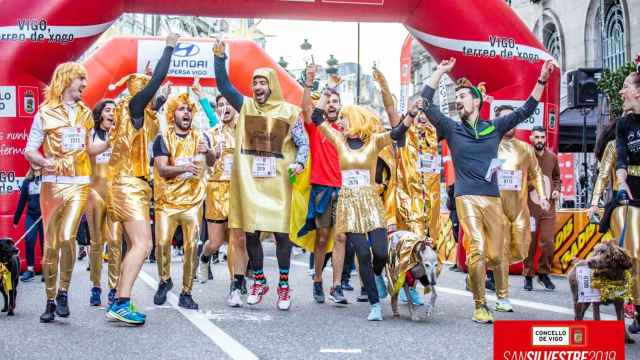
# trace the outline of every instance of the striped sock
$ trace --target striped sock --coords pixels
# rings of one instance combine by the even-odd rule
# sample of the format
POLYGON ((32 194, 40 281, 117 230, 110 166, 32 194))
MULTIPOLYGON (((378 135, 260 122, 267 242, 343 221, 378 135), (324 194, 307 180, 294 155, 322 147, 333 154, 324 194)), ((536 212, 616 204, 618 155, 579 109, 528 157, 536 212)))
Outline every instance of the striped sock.
POLYGON ((267 281, 262 269, 258 270, 255 270, 254 273, 255 281, 260 283, 264 285, 267 281))
POLYGON ((284 269, 285 268, 280 268, 279 271, 280 274, 279 279, 279 287, 289 287, 289 270, 288 268, 284 269))

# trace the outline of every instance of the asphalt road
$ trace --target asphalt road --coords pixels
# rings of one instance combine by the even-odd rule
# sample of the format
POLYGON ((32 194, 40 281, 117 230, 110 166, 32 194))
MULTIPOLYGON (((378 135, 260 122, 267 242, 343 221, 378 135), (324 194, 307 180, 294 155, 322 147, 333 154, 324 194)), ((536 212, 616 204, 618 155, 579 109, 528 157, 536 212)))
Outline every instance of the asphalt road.
MULTIPOLYGON (((473 308, 471 294, 464 290, 464 274, 446 270, 441 274, 438 301, 432 318, 424 322, 410 322, 406 308, 401 307, 401 318, 392 318, 388 298, 383 301, 385 320, 381 322, 367 322, 368 304, 355 302, 356 292, 346 292, 351 304, 346 307, 336 307, 329 304, 315 304, 311 294, 312 283, 306 271, 307 255, 295 255, 291 279, 293 305, 288 312, 280 311, 275 307, 277 270, 274 247, 265 244, 265 272, 272 287, 263 304, 231 310, 226 304, 229 282, 226 264, 221 262, 213 267, 215 279, 205 284, 196 284, 193 294, 200 307, 200 311, 185 311, 177 307, 182 264, 180 258, 173 258, 172 273, 175 285, 167 305, 153 306, 153 296, 157 282, 156 264, 146 264, 134 290, 134 301, 148 316, 147 324, 142 329, 116 325, 105 320, 103 307, 88 306, 90 286, 86 260, 77 263, 70 292, 71 317, 48 324, 40 324, 38 318, 44 308, 44 289, 40 280, 20 284, 17 313, 15 317, 0 316, 0 359, 253 359, 448 359, 492 359, 493 326, 476 324, 470 320, 473 308)), ((558 288, 555 292, 545 292, 538 286, 534 292, 522 291, 522 277, 511 276, 511 294, 515 313, 493 313, 496 319, 572 320, 571 300, 567 282, 562 278, 553 278, 558 288)), ((640 336, 636 336, 637 344, 626 347, 626 359, 640 359, 640 336)), ((325 290, 328 294, 330 271, 325 271, 325 290)), ((612 307, 606 307, 603 312, 612 316, 612 307)), ((352 284, 358 284, 357 275, 352 275, 352 284)), ((493 306, 495 298, 490 295, 489 305, 493 306)), ((107 282, 105 270, 102 282, 107 282)), ((106 303, 106 290, 102 298, 106 303)))

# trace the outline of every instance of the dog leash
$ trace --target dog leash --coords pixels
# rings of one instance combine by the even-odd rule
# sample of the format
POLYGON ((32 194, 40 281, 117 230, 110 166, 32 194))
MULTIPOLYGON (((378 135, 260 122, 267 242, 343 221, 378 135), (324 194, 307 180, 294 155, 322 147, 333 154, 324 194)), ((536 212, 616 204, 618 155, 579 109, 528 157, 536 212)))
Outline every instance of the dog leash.
POLYGON ((40 216, 25 232, 13 245, 17 247, 18 245, 33 229, 42 219, 42 216, 40 216))
POLYGON ((626 235, 626 231, 628 222, 628 218, 629 206, 628 204, 624 206, 626 206, 624 219, 624 223, 621 236, 620 235, 619 245, 620 247, 624 247, 624 242, 626 235))

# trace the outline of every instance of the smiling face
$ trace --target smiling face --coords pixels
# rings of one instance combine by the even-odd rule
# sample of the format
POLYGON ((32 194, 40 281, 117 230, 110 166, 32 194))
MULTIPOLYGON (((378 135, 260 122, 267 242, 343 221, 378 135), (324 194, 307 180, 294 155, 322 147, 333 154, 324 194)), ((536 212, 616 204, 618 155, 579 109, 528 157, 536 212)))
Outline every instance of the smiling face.
POLYGON ((260 76, 256 76, 253 80, 253 84, 252 86, 254 97, 257 103, 262 105, 266 102, 271 94, 271 92, 267 78, 260 76))
POLYGON ((480 99, 473 97, 472 92, 470 88, 461 88, 456 91, 456 109, 458 112, 460 119, 464 120, 468 120, 470 116, 475 112, 473 111, 479 111, 480 105, 480 99))
POLYGON ((86 77, 82 76, 81 77, 77 77, 72 80, 69 86, 65 89, 63 97, 73 101, 77 102, 82 100, 82 95, 86 87, 87 83, 86 77))
POLYGON ((229 123, 235 118, 236 114, 236 110, 227 102, 226 98, 219 96, 217 100, 216 107, 218 114, 222 119, 223 123, 229 123))
POLYGON ((184 131, 188 131, 191 127, 192 121, 193 119, 192 114, 192 110, 187 102, 179 105, 174 112, 175 126, 179 128, 180 130, 184 131))
POLYGON ((341 107, 341 101, 340 96, 336 93, 332 93, 327 104, 326 111, 326 116, 328 121, 330 122, 334 122, 338 120, 339 114, 341 107))
POLYGON ((108 131, 113 126, 115 111, 115 104, 111 103, 107 103, 102 110, 101 115, 101 121, 100 126, 103 130, 108 131))
POLYGON ((623 110, 626 114, 626 112, 632 112, 638 114, 640 113, 640 74, 634 72, 627 76, 619 93, 623 100, 623 110))

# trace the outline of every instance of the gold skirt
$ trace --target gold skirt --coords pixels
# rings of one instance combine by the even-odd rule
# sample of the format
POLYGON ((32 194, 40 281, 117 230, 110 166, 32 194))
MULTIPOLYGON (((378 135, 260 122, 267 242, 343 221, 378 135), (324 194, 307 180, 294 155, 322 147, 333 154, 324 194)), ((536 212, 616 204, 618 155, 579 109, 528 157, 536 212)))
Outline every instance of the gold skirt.
POLYGON ((113 180, 111 186, 108 190, 108 213, 114 221, 121 222, 137 221, 141 220, 146 221, 150 221, 150 213, 149 209, 151 197, 151 188, 147 182, 141 179, 134 177, 120 177, 113 180))
POLYGON ((224 221, 228 219, 229 211, 229 198, 230 182, 226 181, 211 181, 207 183, 206 196, 206 200, 205 205, 206 213, 205 215, 207 220, 216 221, 224 221))
POLYGON ((337 233, 361 233, 363 234, 378 228, 385 228, 384 209, 382 201, 375 189, 371 186, 365 186, 367 187, 353 188, 342 187, 338 198, 336 214, 336 229, 337 233))

